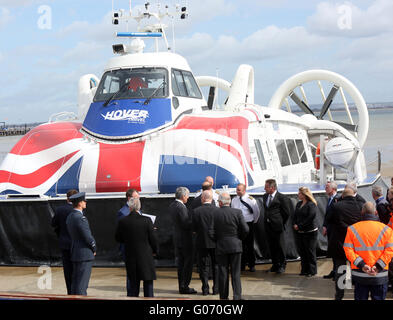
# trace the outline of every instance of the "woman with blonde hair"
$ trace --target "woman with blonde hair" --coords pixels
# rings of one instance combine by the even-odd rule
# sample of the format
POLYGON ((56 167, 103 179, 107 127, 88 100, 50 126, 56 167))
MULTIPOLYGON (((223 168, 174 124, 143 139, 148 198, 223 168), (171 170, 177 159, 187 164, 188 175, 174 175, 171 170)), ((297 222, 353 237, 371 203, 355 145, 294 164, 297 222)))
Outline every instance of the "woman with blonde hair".
POLYGON ((301 260, 301 271, 300 275, 304 275, 308 277, 311 277, 317 274, 317 269, 316 248, 317 244, 318 228, 316 220, 317 207, 317 203, 308 187, 300 187, 298 193, 298 197, 300 201, 296 204, 293 220, 293 227, 296 232, 297 245, 301 260))

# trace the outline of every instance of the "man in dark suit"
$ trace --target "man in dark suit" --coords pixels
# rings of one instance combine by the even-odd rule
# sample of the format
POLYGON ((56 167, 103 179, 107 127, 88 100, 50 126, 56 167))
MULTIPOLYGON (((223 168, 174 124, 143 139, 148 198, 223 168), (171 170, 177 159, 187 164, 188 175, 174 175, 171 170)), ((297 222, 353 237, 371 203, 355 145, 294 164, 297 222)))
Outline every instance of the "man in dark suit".
POLYGON ((68 231, 72 240, 71 247, 71 259, 73 263, 73 274, 72 279, 71 294, 76 295, 87 295, 87 290, 93 263, 96 253, 96 242, 92 235, 87 218, 84 216, 83 211, 86 207, 85 193, 81 192, 70 197, 74 210, 69 215, 66 221, 68 231))
POLYGON ((376 185, 372 187, 371 193, 376 205, 376 210, 377 210, 380 222, 385 223, 383 224, 388 224, 390 219, 390 212, 389 207, 388 209, 389 204, 383 196, 383 190, 381 186, 376 185))
POLYGON ((345 189, 347 189, 349 188, 353 190, 356 201, 361 203, 362 205, 366 203, 366 201, 361 195, 357 193, 357 186, 356 182, 352 181, 350 182, 349 182, 345 185, 345 189))
POLYGON ((67 192, 67 204, 61 206, 56 209, 55 214, 52 219, 52 225, 58 237, 59 241, 59 247, 61 251, 62 257, 63 271, 67 290, 67 294, 71 294, 71 286, 73 265, 71 259, 71 239, 67 229, 66 220, 69 214, 73 211, 73 207, 70 201, 70 197, 79 191, 72 189, 67 192))
MULTIPOLYGON (((328 237, 326 238, 330 239, 331 229, 331 214, 332 214, 331 210, 332 204, 338 201, 337 188, 337 183, 334 181, 330 181, 326 183, 325 188, 326 193, 328 197, 328 200, 325 212, 325 215, 323 225, 323 235, 328 237)), ((333 264, 333 269, 328 275, 325 275, 322 277, 326 279, 330 279, 334 278, 334 272, 335 268, 333 264)), ((333 262, 334 265, 334 261, 332 258, 333 262)))
POLYGON ((229 270, 230 268, 233 293, 233 300, 239 300, 242 298, 241 277, 241 257, 243 248, 242 241, 246 237, 249 230, 247 223, 245 221, 241 210, 230 207, 231 201, 230 195, 226 192, 222 192, 219 197, 220 208, 215 212, 214 225, 214 234, 216 241, 216 256, 218 267, 218 273, 219 293, 220 299, 228 299, 229 291, 229 270))
MULTIPOLYGON (((128 204, 128 203, 131 198, 139 198, 139 194, 136 189, 130 189, 126 191, 126 204, 118 211, 117 216, 117 222, 118 222, 123 218, 129 215, 130 214, 130 210, 128 204)), ((124 243, 120 243, 119 247, 119 251, 123 261, 125 262, 126 261, 125 256, 125 252, 124 243)), ((126 276, 126 281, 127 295, 131 294, 131 291, 130 284, 128 276, 126 276)))
POLYGON ((202 191, 201 198, 202 205, 195 209, 192 216, 192 228, 196 235, 196 247, 198 259, 199 274, 202 284, 202 295, 209 295, 209 282, 208 284, 210 270, 212 271, 213 279, 213 294, 218 294, 218 275, 215 254, 214 229, 214 219, 215 211, 219 209, 213 204, 213 198, 212 189, 202 191))
POLYGON ((218 207, 218 200, 216 204, 216 202, 214 199, 214 194, 216 194, 217 193, 213 190, 211 182, 207 181, 204 181, 202 185, 202 190, 201 194, 200 194, 193 199, 189 208, 190 208, 191 212, 195 211, 194 210, 202 205, 202 199, 201 201, 202 196, 202 192, 206 190, 211 190, 213 195, 213 197, 212 204, 218 207))
POLYGON ((153 280, 156 280, 155 266, 153 256, 157 255, 157 242, 151 219, 147 217, 143 216, 139 213, 141 205, 139 198, 135 198, 131 197, 128 202, 130 214, 119 221, 115 237, 118 242, 124 243, 126 268, 129 281, 129 288, 127 288, 127 296, 138 297, 140 290, 140 281, 143 280, 144 297, 153 297, 153 280))
POLYGON ((185 187, 177 187, 175 194, 175 200, 170 204, 169 209, 170 214, 173 220, 174 232, 173 236, 175 248, 175 254, 177 262, 179 293, 182 294, 194 294, 198 292, 194 289, 189 287, 192 278, 193 260, 193 251, 192 222, 185 204, 187 203, 189 196, 189 190, 185 187))
POLYGON ((361 219, 362 202, 357 200, 353 188, 349 187, 345 187, 340 200, 332 204, 331 211, 331 232, 328 245, 328 254, 333 258, 335 270, 335 284, 336 288, 335 297, 336 300, 342 300, 344 296, 344 289, 340 286, 339 282, 345 273, 346 257, 343 246, 348 226, 360 221, 361 219))
POLYGON ((263 202, 265 215, 264 216, 264 221, 266 233, 269 245, 270 253, 272 261, 272 266, 269 272, 275 272, 279 274, 285 272, 286 264, 285 244, 284 235, 285 225, 290 215, 289 199, 284 195, 277 191, 277 185, 275 179, 269 179, 265 181, 265 190, 266 192, 263 196, 263 202))

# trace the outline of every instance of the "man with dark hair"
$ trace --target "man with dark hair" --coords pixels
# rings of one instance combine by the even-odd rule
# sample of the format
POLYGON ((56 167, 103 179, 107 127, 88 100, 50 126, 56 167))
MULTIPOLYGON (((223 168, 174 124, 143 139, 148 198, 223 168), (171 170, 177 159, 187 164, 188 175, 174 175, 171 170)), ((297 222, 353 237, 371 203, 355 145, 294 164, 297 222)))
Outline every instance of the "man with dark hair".
POLYGON ((69 215, 66 221, 68 231, 72 240, 71 249, 71 260, 73 263, 73 272, 71 290, 71 294, 76 295, 87 295, 87 290, 90 278, 93 263, 96 253, 96 243, 94 238, 92 235, 87 218, 84 216, 83 211, 86 207, 85 193, 81 192, 71 196, 70 199, 73 205, 73 210, 69 215))
POLYGON ((169 205, 169 213, 173 220, 174 232, 173 238, 175 247, 175 254, 177 262, 177 267, 179 291, 180 294, 194 294, 198 292, 194 289, 189 287, 192 278, 193 260, 193 242, 191 225, 192 227, 192 222, 185 204, 187 203, 189 196, 189 190, 185 187, 177 187, 175 195, 175 200, 169 205))
POLYGON ((269 179, 265 181, 265 193, 263 196, 263 202, 265 215, 264 216, 264 221, 266 233, 269 245, 272 262, 272 266, 269 272, 275 272, 279 274, 285 272, 286 264, 286 257, 284 235, 285 225, 290 215, 289 199, 283 194, 277 191, 277 185, 275 179, 269 179))
POLYGON ((73 210, 72 204, 70 201, 71 196, 78 193, 78 191, 74 189, 67 191, 67 203, 64 205, 56 208, 55 214, 52 219, 52 228, 53 226, 56 234, 57 234, 59 241, 59 247, 61 251, 64 276, 67 290, 67 294, 71 294, 71 288, 73 265, 71 259, 71 239, 67 229, 66 221, 68 216, 73 210))
POLYGON ((119 220, 124 217, 129 215, 130 211, 129 212, 128 201, 129 201, 131 197, 138 198, 139 198, 139 194, 137 190, 135 189, 128 189, 126 192, 126 204, 118 211, 117 216, 118 220, 119 220))

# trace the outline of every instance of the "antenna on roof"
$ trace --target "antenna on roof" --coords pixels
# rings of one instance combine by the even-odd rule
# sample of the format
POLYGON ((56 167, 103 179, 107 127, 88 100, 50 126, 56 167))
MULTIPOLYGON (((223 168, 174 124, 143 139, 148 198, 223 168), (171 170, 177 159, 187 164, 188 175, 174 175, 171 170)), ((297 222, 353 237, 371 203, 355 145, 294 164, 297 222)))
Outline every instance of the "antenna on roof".
POLYGON ((162 23, 162 19, 166 17, 172 18, 173 47, 175 47, 174 22, 174 18, 180 14, 180 19, 186 19, 188 15, 186 6, 180 7, 180 5, 176 3, 174 12, 170 12, 168 4, 164 6, 165 10, 161 10, 161 3, 157 1, 157 12, 152 12, 150 9, 150 2, 145 2, 143 11, 139 10, 137 15, 133 16, 132 7, 132 0, 129 1, 130 8, 128 13, 123 9, 116 11, 114 9, 114 0, 112 0, 112 25, 119 25, 121 21, 125 21, 127 24, 127 32, 120 32, 116 33, 116 37, 126 37, 134 39, 130 46, 118 45, 113 46, 114 52, 124 54, 129 53, 129 49, 135 52, 132 48, 137 48, 136 52, 143 52, 144 44, 140 38, 151 38, 155 39, 156 47, 156 51, 158 51, 158 39, 161 38, 164 40, 167 50, 170 51, 171 49, 168 42, 165 31, 166 25, 162 23), (130 19, 134 19, 138 25, 137 32, 128 32, 128 24, 130 19), (158 23, 141 26, 140 24, 143 19, 155 18, 158 22, 158 23), (134 42, 138 38, 138 45, 134 42), (123 48, 119 51, 117 49, 119 48, 123 48))

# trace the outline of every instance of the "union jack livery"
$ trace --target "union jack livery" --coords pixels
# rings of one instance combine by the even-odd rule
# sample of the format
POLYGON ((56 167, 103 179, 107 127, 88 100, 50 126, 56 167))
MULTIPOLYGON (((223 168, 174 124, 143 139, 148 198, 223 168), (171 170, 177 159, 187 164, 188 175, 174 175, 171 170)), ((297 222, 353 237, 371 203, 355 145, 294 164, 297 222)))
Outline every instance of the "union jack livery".
MULTIPOLYGON (((312 70, 301 73, 287 80, 276 92, 267 107, 254 104, 254 71, 251 66, 241 65, 231 83, 219 78, 206 76, 195 78, 186 60, 174 52, 143 53, 144 44, 137 33, 122 33, 118 36, 134 38, 130 45, 114 45, 113 50, 117 55, 110 60, 101 79, 91 74, 81 77, 79 84, 79 113, 75 120, 61 121, 52 120, 31 130, 16 144, 0 166, 0 193, 5 194, 28 194, 54 196, 65 193, 71 188, 94 194, 124 192, 131 187, 148 194, 173 193, 178 186, 186 186, 192 191, 198 190, 205 176, 213 176, 216 188, 235 188, 238 183, 243 183, 251 190, 259 192, 267 178, 275 178, 279 184, 321 184, 328 179, 364 181, 367 175, 362 149, 368 133, 368 114, 364 99, 354 85, 342 76, 325 70, 312 70), (344 89, 349 93, 359 114, 359 124, 332 121, 330 107, 338 91, 344 98, 344 89), (323 100, 319 116, 310 108, 302 83, 317 81, 323 100), (217 88, 226 91, 227 98, 221 107, 217 102, 217 88), (330 93, 325 94, 321 81, 332 83, 330 93), (204 98, 200 87, 210 87, 208 102, 204 98), (299 116, 291 112, 294 107, 307 114, 299 116), (319 157, 316 167, 315 154, 319 157), (330 120, 322 119, 329 114, 330 120), (287 111, 280 109, 286 105, 287 111)), ((161 19, 165 14, 149 15, 157 18, 160 23, 141 33, 140 37, 166 37, 161 19)), ((135 18, 138 22, 147 16, 146 12, 135 18)))

